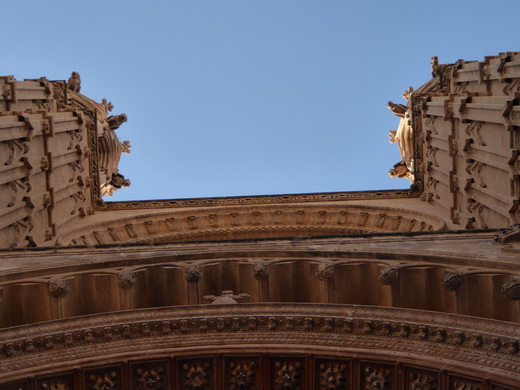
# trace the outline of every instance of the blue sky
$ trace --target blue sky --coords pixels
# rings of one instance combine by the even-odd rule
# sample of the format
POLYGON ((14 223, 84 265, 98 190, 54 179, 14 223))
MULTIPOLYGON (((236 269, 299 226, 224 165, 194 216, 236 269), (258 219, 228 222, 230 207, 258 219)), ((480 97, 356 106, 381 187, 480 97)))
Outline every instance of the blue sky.
POLYGON ((17 79, 32 78, 67 79, 72 71, 81 73, 82 93, 98 101, 105 97, 115 105, 114 114, 125 112, 129 119, 118 131, 121 140, 131 140, 132 153, 121 158, 120 171, 133 182, 130 188, 119 190, 110 200, 148 199, 343 191, 408 188, 409 181, 389 178, 387 172, 400 158, 397 146, 388 143, 388 130, 397 128, 398 120, 385 106, 388 100, 404 104, 401 94, 409 86, 418 87, 431 78, 430 57, 437 55, 441 63, 450 63, 459 59, 476 60, 505 51, 518 51, 518 19, 520 4, 517 0, 488 2, 480 0, 428 1, 256 0, 83 1, 73 2, 48 0, 3 3, 0 30, 3 37, 1 75, 13 74, 17 79))

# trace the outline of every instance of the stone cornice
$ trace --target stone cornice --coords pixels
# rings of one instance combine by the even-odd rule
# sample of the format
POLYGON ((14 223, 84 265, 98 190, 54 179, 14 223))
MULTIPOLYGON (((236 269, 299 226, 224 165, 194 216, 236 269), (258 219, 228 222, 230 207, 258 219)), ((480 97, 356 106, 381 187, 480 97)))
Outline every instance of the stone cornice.
POLYGON ((227 349, 283 351, 297 350, 312 353, 353 353, 387 358, 401 355, 400 359, 476 373, 480 370, 495 370, 495 374, 511 380, 520 381, 520 361, 518 341, 520 330, 517 324, 457 315, 402 309, 347 305, 272 304, 229 305, 170 307, 101 314, 8 329, 0 331, 0 380, 6 381, 37 373, 109 361, 165 355, 208 353, 227 349))

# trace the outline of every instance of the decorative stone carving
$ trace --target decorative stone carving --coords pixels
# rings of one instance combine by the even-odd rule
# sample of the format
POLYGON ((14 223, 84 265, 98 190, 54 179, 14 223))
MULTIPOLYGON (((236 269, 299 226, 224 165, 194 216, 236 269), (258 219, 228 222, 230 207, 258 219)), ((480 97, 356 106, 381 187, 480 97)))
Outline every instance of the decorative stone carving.
POLYGON ((502 294, 509 300, 514 301, 520 300, 520 280, 516 279, 514 279, 506 283, 504 283, 501 289, 502 294))
POLYGON ((49 287, 49 292, 52 296, 57 298, 65 296, 69 290, 69 286, 67 282, 65 280, 58 278, 51 278, 48 283, 49 287))
POLYGON ((108 102, 106 98, 103 98, 101 104, 104 108, 107 113, 112 111, 114 107, 114 105, 110 102, 108 102))
POLYGON ((118 129, 123 123, 127 122, 128 119, 126 114, 119 114, 121 115, 117 115, 109 116, 107 119, 108 124, 110 129, 114 131, 118 129))
POLYGON ((87 390, 119 390, 119 385, 118 376, 115 371, 110 371, 108 372, 91 374, 88 378, 87 383, 87 390))
POLYGON ((202 271, 201 267, 195 264, 191 264, 193 265, 188 266, 185 271, 185 278, 188 282, 195 283, 199 281, 202 277, 202 271))
POLYGON ((414 390, 435 390, 439 389, 438 381, 435 375, 432 375, 421 372, 413 372, 409 374, 408 380, 408 384, 407 389, 414 390))
POLYGON ((303 369, 300 362, 275 361, 275 368, 274 375, 275 377, 274 382, 276 390, 299 390, 301 387, 303 369))
POLYGON ((67 85, 67 89, 71 91, 79 93, 81 88, 81 83, 80 74, 76 72, 72 72, 71 76, 68 80, 67 85))
POLYGON ((198 363, 186 363, 182 365, 183 372, 182 375, 182 389, 187 390, 203 390, 210 389, 211 382, 211 378, 209 370, 210 366, 206 361, 201 363, 197 362, 198 363))
POLYGON ((136 281, 135 275, 131 269, 121 269, 117 274, 118 284, 121 288, 126 289, 133 287, 136 281))
POLYGON ((60 378, 56 379, 51 379, 45 380, 39 383, 39 388, 43 390, 71 390, 72 388, 70 379, 66 378, 60 378))
POLYGON ((130 154, 131 152, 131 145, 129 140, 124 140, 121 144, 122 149, 122 153, 130 154))
POLYGON ((266 279, 268 278, 270 274, 269 267, 268 263, 264 261, 258 260, 259 261, 255 261, 253 266, 252 269, 253 276, 258 280, 266 279))
POLYGON ((390 390, 394 387, 392 385, 393 379, 393 374, 391 370, 386 368, 370 366, 365 368, 365 382, 364 390, 390 390))
POLYGON ((462 286, 463 278, 462 274, 456 272, 452 272, 450 271, 445 273, 442 279, 441 283, 442 287, 448 290, 449 291, 456 291, 462 286))
POLYGON ((233 361, 229 363, 229 390, 256 390, 257 388, 256 384, 257 366, 254 361, 233 361))
POLYGON ((326 281, 326 280, 331 279, 334 275, 334 264, 332 263, 320 263, 316 269, 315 273, 318 278, 318 279, 326 281))
POLYGON ((395 283, 399 280, 399 271, 397 268, 393 267, 384 267, 378 274, 378 278, 381 283, 385 285, 391 285, 395 283))
POLYGON ((482 388, 480 385, 473 382, 471 382, 460 380, 455 380, 453 383, 453 390, 481 390, 482 388))
POLYGON ((161 366, 150 368, 139 368, 135 370, 135 376, 134 374, 136 388, 139 390, 158 390, 163 389, 164 382, 163 377, 164 368, 161 366))
POLYGON ((320 366, 320 386, 319 390, 347 390, 348 376, 347 369, 346 365, 342 364, 334 363, 321 363, 320 366))

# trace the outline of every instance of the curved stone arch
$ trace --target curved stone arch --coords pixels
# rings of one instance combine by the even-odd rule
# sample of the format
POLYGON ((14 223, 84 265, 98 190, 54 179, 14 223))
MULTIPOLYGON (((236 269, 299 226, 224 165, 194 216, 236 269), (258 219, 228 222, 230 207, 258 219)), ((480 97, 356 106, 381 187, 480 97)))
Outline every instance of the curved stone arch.
POLYGON ((210 209, 177 210, 166 212, 135 214, 114 220, 109 220, 87 225, 61 235, 58 240, 60 245, 105 244, 131 242, 163 242, 260 238, 287 237, 312 237, 342 235, 432 231, 438 231, 446 228, 445 222, 439 217, 425 213, 390 207, 380 207, 352 204, 314 204, 302 206, 294 205, 260 205, 252 207, 217 207, 210 209))
POLYGON ((423 312, 415 310, 346 305, 258 304, 177 307, 101 314, 74 319, 54 321, 34 326, 0 330, 0 356, 3 363, 0 367, 0 381, 4 382, 22 379, 34 375, 50 375, 57 372, 94 366, 101 361, 113 364, 120 361, 168 356, 196 356, 202 353, 224 353, 239 350, 243 353, 283 353, 289 351, 339 357, 354 356, 363 359, 385 360, 394 362, 397 355, 400 363, 413 363, 434 370, 447 370, 453 375, 491 378, 495 382, 517 386, 520 382, 520 361, 517 325, 493 320, 480 320, 478 329, 473 328, 473 318, 451 314, 423 312))

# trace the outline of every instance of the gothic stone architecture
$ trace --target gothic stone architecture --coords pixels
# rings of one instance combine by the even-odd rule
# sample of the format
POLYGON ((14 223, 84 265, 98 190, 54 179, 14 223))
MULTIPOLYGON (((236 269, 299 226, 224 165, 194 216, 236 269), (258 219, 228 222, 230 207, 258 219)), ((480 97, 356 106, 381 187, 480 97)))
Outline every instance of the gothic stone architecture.
POLYGON ((432 58, 432 79, 417 89, 407 88, 404 101, 387 105, 399 119, 398 128, 390 132, 390 139, 400 150, 402 158, 389 173, 413 182, 409 190, 123 202, 106 202, 103 196, 131 184, 117 169, 121 153, 129 152, 129 141, 121 142, 116 134, 128 117, 110 114, 114 106, 105 99, 99 104, 80 93, 81 77, 75 71, 68 82, 37 79, 18 81, 12 76, 0 77, 0 330, 0 390, 160 390, 391 390, 418 389, 491 390, 520 389, 520 205, 520 53, 510 52, 475 61, 442 64, 432 58))

